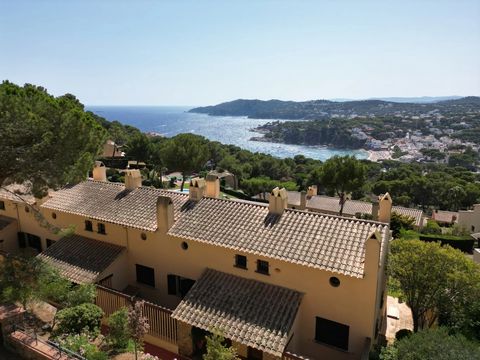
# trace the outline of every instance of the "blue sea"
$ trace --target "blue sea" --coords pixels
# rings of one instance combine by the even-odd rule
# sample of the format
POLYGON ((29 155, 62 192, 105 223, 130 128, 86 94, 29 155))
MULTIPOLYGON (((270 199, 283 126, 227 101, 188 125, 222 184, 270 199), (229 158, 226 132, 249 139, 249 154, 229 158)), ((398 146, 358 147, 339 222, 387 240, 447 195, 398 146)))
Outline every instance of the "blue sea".
POLYGON ((224 144, 232 144, 251 151, 267 153, 280 158, 292 157, 299 154, 316 159, 325 160, 335 155, 355 155, 359 158, 367 158, 368 154, 365 150, 356 150, 352 151, 327 148, 320 146, 309 146, 262 142, 249 140, 255 136, 261 136, 261 134, 251 131, 256 127, 273 120, 257 119, 251 119, 244 117, 214 117, 202 114, 188 113, 189 107, 147 106, 89 106, 85 108, 111 121, 116 120, 122 123, 134 126, 145 132, 155 132, 167 137, 171 137, 180 133, 191 133, 202 135, 211 140, 218 141, 224 144))

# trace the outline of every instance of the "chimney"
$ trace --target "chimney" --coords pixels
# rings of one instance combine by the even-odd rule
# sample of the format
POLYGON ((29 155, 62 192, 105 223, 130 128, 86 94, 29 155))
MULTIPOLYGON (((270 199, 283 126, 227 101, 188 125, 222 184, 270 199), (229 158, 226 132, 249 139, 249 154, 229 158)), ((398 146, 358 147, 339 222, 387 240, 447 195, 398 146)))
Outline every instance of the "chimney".
POLYGON ((372 219, 376 221, 378 221, 379 217, 379 203, 378 198, 374 200, 372 204, 372 219))
POLYGON ((206 184, 205 179, 199 178, 195 178, 191 179, 189 189, 189 196, 190 200, 197 201, 201 200, 204 197, 206 188, 206 184))
POLYGON ((174 213, 173 202, 171 198, 166 196, 159 196, 156 203, 157 225, 157 230, 162 233, 166 233, 170 228, 173 224, 174 220, 174 213))
POLYGON ((273 214, 281 215, 287 207, 288 203, 288 197, 287 192, 284 188, 280 189, 277 187, 272 190, 272 191, 269 197, 269 212, 273 214))
POLYGON ((377 231, 370 234, 366 241, 365 245, 364 276, 373 279, 377 279, 379 269, 381 244, 382 239, 381 234, 377 231))
POLYGON ((136 169, 131 169, 133 170, 126 170, 125 173, 125 188, 128 190, 134 190, 142 186, 142 180, 140 171, 136 169))
POLYGON ((220 196, 220 181, 217 175, 210 174, 206 176, 206 192, 205 196, 208 197, 215 198, 219 198, 220 196))
POLYGON ((307 197, 310 198, 317 195, 317 192, 318 190, 316 185, 312 185, 308 187, 307 192, 307 197))
POLYGON ((392 200, 388 192, 387 193, 379 198, 379 206, 378 217, 378 221, 386 223, 390 223, 391 215, 392 204, 392 200))
POLYGON ((307 201, 307 193, 305 191, 301 191, 300 194, 300 205, 299 209, 301 210, 305 210, 306 209, 307 201))
POLYGON ((93 179, 97 181, 101 181, 105 182, 107 181, 106 172, 106 168, 104 164, 100 161, 95 161, 95 165, 93 169, 93 179))

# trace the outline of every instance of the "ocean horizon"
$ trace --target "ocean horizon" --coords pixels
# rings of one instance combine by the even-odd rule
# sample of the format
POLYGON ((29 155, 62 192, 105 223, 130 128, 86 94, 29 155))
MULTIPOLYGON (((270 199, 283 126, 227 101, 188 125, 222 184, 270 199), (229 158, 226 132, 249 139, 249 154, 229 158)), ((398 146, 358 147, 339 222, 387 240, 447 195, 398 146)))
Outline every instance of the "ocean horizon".
POLYGON ((291 158, 297 155, 301 155, 323 161, 335 155, 354 155, 360 159, 368 158, 368 152, 364 150, 349 150, 328 148, 324 146, 309 146, 255 141, 249 140, 255 136, 261 136, 261 134, 252 130, 256 127, 275 120, 271 119, 251 119, 246 117, 220 116, 220 117, 187 112, 194 106, 85 106, 86 109, 111 121, 115 120, 138 128, 144 132, 153 132, 166 137, 172 137, 181 133, 191 133, 201 135, 210 140, 238 146, 249 151, 265 153, 281 158, 291 158))

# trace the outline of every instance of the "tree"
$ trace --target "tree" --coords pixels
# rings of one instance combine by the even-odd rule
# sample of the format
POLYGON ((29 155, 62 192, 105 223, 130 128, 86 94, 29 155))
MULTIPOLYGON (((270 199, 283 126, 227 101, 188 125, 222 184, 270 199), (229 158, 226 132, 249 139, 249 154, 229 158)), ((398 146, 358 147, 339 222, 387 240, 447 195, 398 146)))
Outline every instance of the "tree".
POLYGON ((334 156, 326 161, 321 168, 320 181, 321 183, 328 191, 336 193, 339 198, 340 209, 339 214, 342 215, 347 193, 350 193, 364 186, 366 169, 365 169, 364 165, 353 156, 346 156, 342 157, 338 156, 334 156))
POLYGON ((415 332, 420 329, 430 327, 438 318, 439 314, 455 311, 461 313, 462 309, 458 309, 458 304, 462 304, 474 294, 478 294, 477 289, 480 282, 480 267, 465 256, 459 251, 447 246, 442 247, 439 243, 423 242, 419 240, 399 240, 392 241, 391 248, 391 254, 389 258, 389 273, 398 284, 407 304, 411 308, 415 332))
POLYGON ((393 237, 395 238, 399 235, 401 230, 412 230, 414 226, 415 222, 414 218, 410 216, 404 215, 394 212, 392 212, 391 216, 390 227, 391 228, 393 237))
POLYGON ((104 314, 101 308, 94 304, 88 303, 78 305, 62 309, 55 315, 59 323, 55 331, 58 334, 78 334, 84 331, 94 335, 98 334, 100 327, 101 320, 104 314))
POLYGON ((150 327, 147 318, 143 316, 144 301, 137 301, 129 308, 128 313, 128 326, 130 335, 134 341, 135 353, 135 359, 137 359, 137 347, 142 346, 142 342, 143 338, 148 331, 150 327))
POLYGON ((478 344, 467 340, 466 338, 460 335, 450 335, 445 327, 434 329, 424 330, 405 337, 395 342, 394 345, 384 348, 380 355, 380 360, 460 360, 469 359, 471 360, 480 359, 480 348, 478 344))
POLYGON ((108 340, 112 347, 116 350, 120 351, 125 349, 128 347, 128 343, 131 336, 129 326, 128 309, 124 307, 115 312, 109 317, 108 322, 109 332, 108 336, 108 340))
POLYGON ((212 334, 206 337, 207 345, 207 352, 203 356, 203 360, 235 360, 239 359, 235 348, 224 345, 225 340, 223 336, 217 332, 213 332, 212 334))
POLYGON ((48 188, 56 188, 67 183, 73 183, 83 180, 88 172, 92 167, 95 159, 106 139, 106 132, 90 113, 85 112, 83 107, 74 96, 69 94, 55 98, 47 93, 44 88, 28 84, 22 87, 5 81, 0 86, 0 159, 0 188, 12 182, 30 184, 33 194, 40 197, 45 194, 48 188))
POLYGON ((176 170, 182 173, 181 191, 183 191, 185 180, 185 178, 193 173, 193 172, 201 170, 209 158, 209 153, 206 144, 206 139, 200 136, 191 134, 179 134, 171 139, 167 142, 163 151, 167 167, 171 170, 176 170))
POLYGON ((126 155, 130 158, 136 161, 138 166, 139 161, 148 162, 152 155, 153 149, 151 143, 149 139, 145 134, 140 133, 133 136, 128 142, 126 146, 126 155))

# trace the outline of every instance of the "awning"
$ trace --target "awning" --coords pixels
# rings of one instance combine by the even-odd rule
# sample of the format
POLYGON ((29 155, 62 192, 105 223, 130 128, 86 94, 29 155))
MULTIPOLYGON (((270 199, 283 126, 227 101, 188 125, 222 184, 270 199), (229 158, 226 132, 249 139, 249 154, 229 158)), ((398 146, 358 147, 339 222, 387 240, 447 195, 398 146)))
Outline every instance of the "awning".
POLYGON ((125 248, 120 246, 114 245, 77 235, 73 235, 60 239, 43 252, 37 256, 59 270, 60 274, 72 281, 78 284, 93 283, 97 281, 100 274, 108 268, 118 257, 125 248))
POLYGON ((302 294, 290 289, 236 276, 211 269, 207 269, 202 276, 194 285, 172 314, 173 318, 199 328, 209 331, 218 331, 224 336, 232 340, 277 356, 282 355, 288 342, 294 320, 302 298, 302 294))

